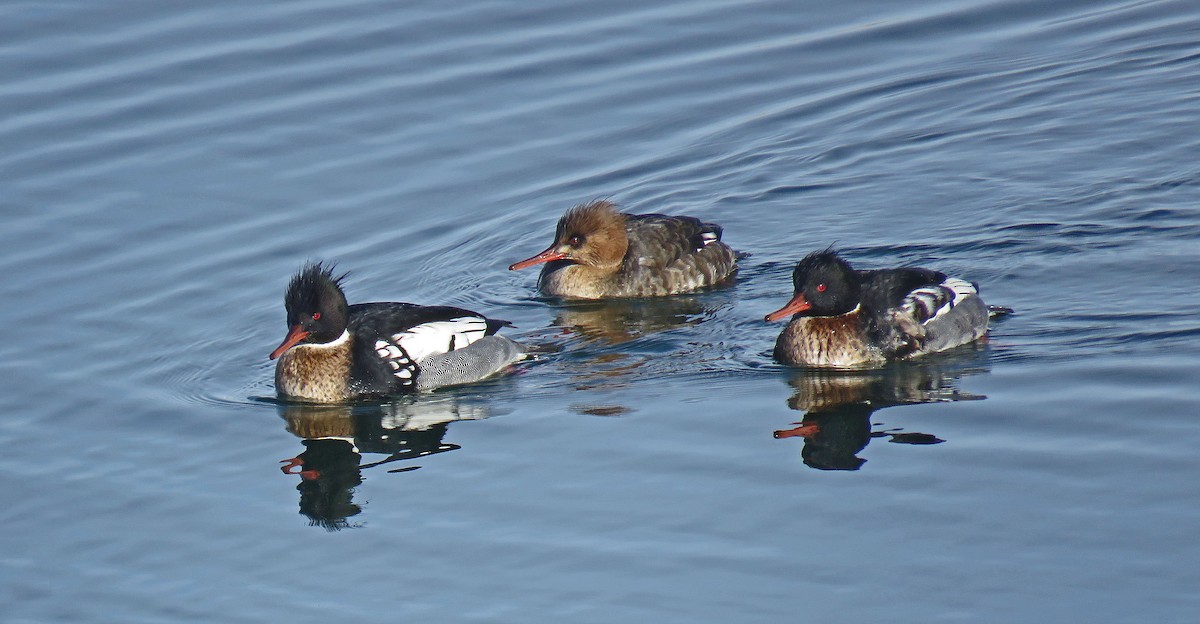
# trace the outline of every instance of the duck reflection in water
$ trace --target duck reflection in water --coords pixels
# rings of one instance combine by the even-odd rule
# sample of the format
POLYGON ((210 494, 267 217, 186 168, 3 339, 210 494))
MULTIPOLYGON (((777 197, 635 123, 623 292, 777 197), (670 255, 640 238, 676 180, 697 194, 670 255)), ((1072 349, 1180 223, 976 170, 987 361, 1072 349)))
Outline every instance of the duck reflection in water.
POLYGON ((855 371, 820 369, 794 370, 787 382, 795 391, 788 401, 789 408, 807 412, 796 427, 774 432, 776 439, 799 437, 805 440, 801 455, 805 465, 822 470, 857 470, 867 461, 857 456, 873 438, 888 437, 890 442, 923 445, 942 443, 942 439, 930 434, 897 430, 872 431, 871 417, 878 410, 892 406, 983 399, 987 397, 960 392, 957 387, 962 377, 989 372, 985 345, 967 345, 944 355, 921 361, 899 362, 880 369, 855 371))
MULTIPOLYGON (((453 397, 406 397, 382 404, 339 405, 279 404, 279 410, 289 432, 301 438, 304 450, 295 457, 281 461, 283 473, 300 475, 300 513, 309 518, 311 525, 337 530, 353 526, 348 519, 361 513, 361 506, 353 501, 355 488, 363 482, 362 471, 400 461, 421 458, 462 448, 443 441, 449 423, 458 420, 479 420, 489 416, 485 405, 462 402, 453 397), (384 454, 383 460, 361 463, 363 453, 384 454)), ((386 471, 392 473, 414 471, 420 466, 406 466, 386 471)))
POLYGON ((620 299, 597 302, 564 302, 557 307, 553 325, 587 342, 600 342, 612 345, 620 345, 642 337, 669 330, 697 325, 710 318, 722 305, 721 301, 706 302, 703 298, 692 296, 678 296, 669 298, 651 299, 620 299))
MULTIPOLYGON (((644 375, 670 374, 671 358, 690 356, 686 345, 675 344, 678 339, 690 343, 696 340, 695 329, 730 304, 724 292, 648 299, 613 299, 601 301, 570 301, 556 304, 552 329, 567 340, 562 345, 561 364, 570 375, 573 388, 578 391, 618 389, 644 375), (688 328, 685 338, 661 334, 682 328, 688 328)), ((571 406, 575 412, 594 415, 618 415, 632 411, 630 407, 606 403, 602 405, 587 402, 571 406)))

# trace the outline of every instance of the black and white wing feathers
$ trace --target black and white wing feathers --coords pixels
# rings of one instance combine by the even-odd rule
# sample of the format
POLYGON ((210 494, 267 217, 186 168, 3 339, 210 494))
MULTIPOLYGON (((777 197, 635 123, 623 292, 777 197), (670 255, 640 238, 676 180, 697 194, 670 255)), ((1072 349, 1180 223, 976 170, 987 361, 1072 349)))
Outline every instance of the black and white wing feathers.
POLYGON ((940 284, 918 288, 909 293, 904 299, 899 307, 900 311, 917 323, 924 324, 952 310, 958 301, 968 296, 977 294, 975 287, 969 282, 956 278, 948 278, 940 284))
POLYGON ((979 316, 974 309, 958 314, 960 304, 969 300, 975 307, 983 309, 975 286, 969 282, 956 278, 946 278, 941 283, 915 288, 905 296, 899 305, 891 310, 890 314, 892 326, 895 332, 893 345, 896 355, 901 357, 929 349, 938 350, 974 339, 986 329, 986 309, 983 315, 982 330, 974 317, 979 316))
POLYGON ((500 328, 510 324, 505 321, 494 320, 464 309, 442 306, 421 306, 399 303, 374 303, 351 306, 351 330, 356 334, 357 365, 370 370, 359 371, 361 375, 374 379, 376 384, 390 386, 393 390, 416 390, 422 361, 430 356, 444 354, 467 346, 483 337, 496 333, 500 328))
POLYGON ((867 310, 882 313, 902 306, 909 295, 920 288, 936 286, 946 280, 948 276, 941 272, 918 268, 903 268, 859 271, 862 288, 862 304, 867 310))

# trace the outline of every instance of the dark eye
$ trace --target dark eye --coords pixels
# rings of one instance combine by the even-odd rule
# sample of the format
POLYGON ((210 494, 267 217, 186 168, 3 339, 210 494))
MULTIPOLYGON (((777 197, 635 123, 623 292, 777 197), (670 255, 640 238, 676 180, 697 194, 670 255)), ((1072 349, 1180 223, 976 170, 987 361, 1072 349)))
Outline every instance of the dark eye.
POLYGON ((581 245, 583 241, 582 237, 578 235, 573 235, 575 236, 570 237, 567 242, 569 246, 577 247, 581 245))
POLYGON ((826 284, 822 283, 817 285, 816 290, 819 292, 824 292, 828 289, 827 288, 826 284))
POLYGON ((312 320, 316 321, 320 319, 321 317, 321 312, 317 312, 312 315, 312 320))

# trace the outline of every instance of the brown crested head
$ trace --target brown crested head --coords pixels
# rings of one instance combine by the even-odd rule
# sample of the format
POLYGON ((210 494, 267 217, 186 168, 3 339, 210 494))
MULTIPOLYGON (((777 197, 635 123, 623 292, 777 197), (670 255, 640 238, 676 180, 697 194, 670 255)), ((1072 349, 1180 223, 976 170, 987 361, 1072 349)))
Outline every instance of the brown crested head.
POLYGON ((563 260, 598 268, 615 270, 620 266, 628 249, 628 239, 625 227, 625 215, 619 211, 614 204, 606 200, 598 200, 576 206, 568 210, 558 222, 554 243, 540 254, 509 266, 514 270, 550 261, 563 260))

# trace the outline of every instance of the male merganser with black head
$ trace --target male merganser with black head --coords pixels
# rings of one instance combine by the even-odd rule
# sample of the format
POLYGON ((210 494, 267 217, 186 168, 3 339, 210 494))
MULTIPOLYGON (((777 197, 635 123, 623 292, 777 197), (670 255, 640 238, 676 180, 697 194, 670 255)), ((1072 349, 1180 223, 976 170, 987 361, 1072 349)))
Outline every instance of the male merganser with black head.
POLYGON ((539 281, 539 288, 544 294, 559 297, 590 299, 663 296, 682 293, 717 284, 731 277, 736 270, 737 254, 721 240, 722 227, 692 217, 655 214, 624 214, 608 201, 599 200, 570 209, 558 222, 554 243, 541 253, 510 266, 513 271, 545 262, 539 281))
POLYGON ((972 283, 921 267, 856 271, 832 249, 810 254, 797 264, 793 276, 795 295, 783 308, 766 316, 768 322, 790 315, 794 317, 778 338, 774 351, 774 358, 784 364, 817 367, 869 367, 881 365, 888 361, 922 356, 971 342, 983 336, 988 328, 989 311, 972 283))
POLYGON ((310 262, 290 282, 285 297, 289 333, 269 357, 278 360, 275 376, 277 394, 282 398, 327 403, 391 395, 479 381, 524 358, 525 353, 520 345, 495 333, 509 323, 458 308, 386 302, 348 305, 340 283, 346 275, 334 276, 332 266, 310 262))

